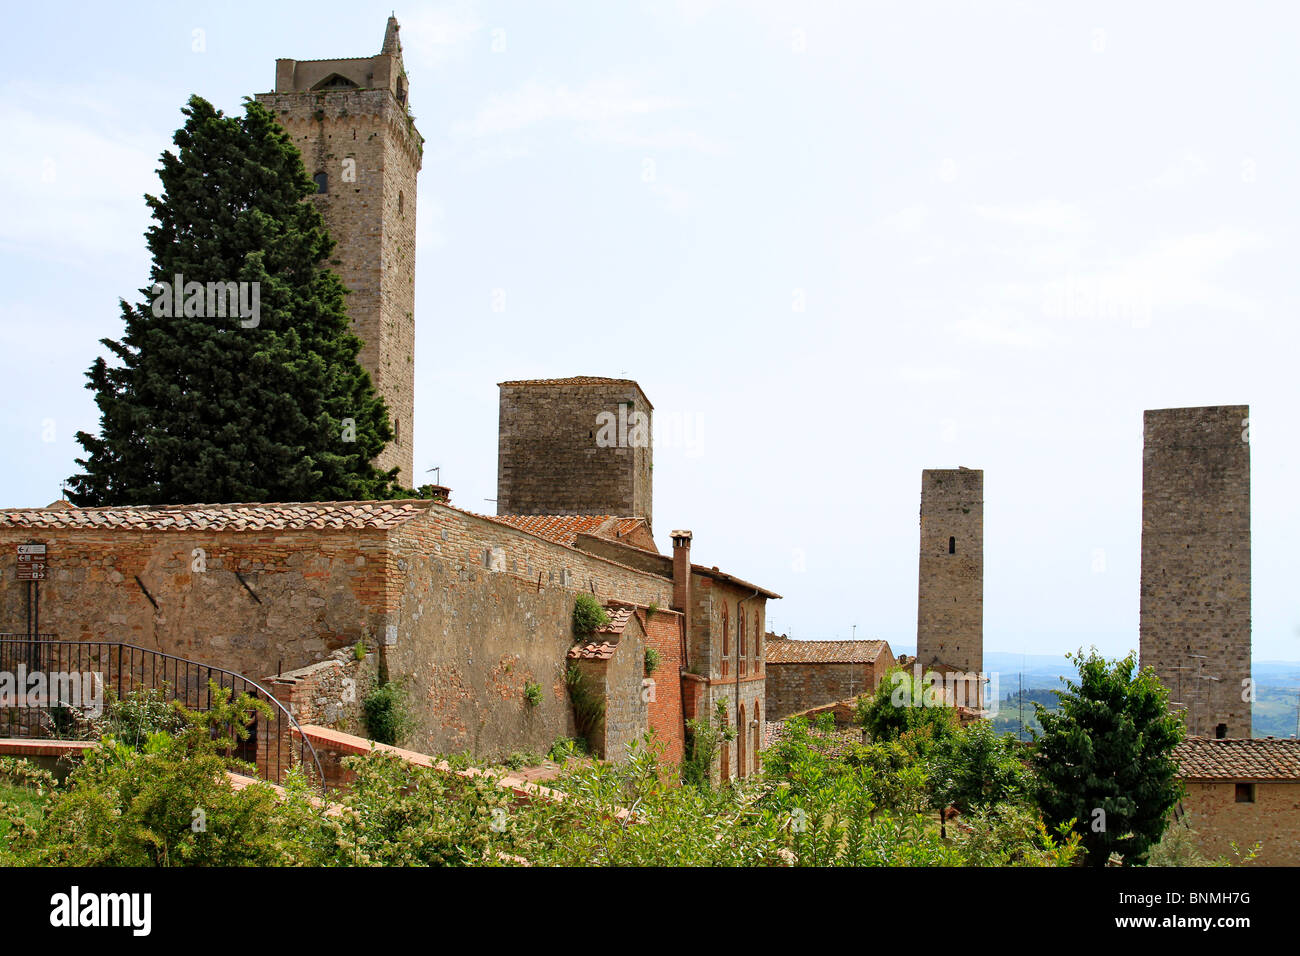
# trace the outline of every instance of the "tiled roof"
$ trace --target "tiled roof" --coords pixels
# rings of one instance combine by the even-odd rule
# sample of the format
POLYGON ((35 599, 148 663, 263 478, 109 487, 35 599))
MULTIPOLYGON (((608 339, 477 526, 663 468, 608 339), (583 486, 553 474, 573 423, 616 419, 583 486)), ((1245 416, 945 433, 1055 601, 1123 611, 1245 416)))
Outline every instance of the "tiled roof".
POLYGON ((1300 782, 1300 740, 1280 738, 1228 739, 1212 739, 1193 737, 1186 740, 1175 749, 1175 757, 1180 765, 1180 778, 1194 780, 1289 780, 1300 782))
POLYGON ((827 641, 781 639, 769 639, 766 645, 766 663, 771 664, 796 663, 874 663, 887 645, 883 640, 827 641))
POLYGON ((431 501, 423 499, 402 500, 287 503, 245 503, 89 508, 49 508, 0 510, 0 528, 172 531, 249 531, 322 529, 339 530, 390 529, 428 511, 431 501))
POLYGON ((601 642, 576 645, 567 652, 568 658, 574 658, 607 660, 611 658, 617 649, 617 643, 601 642))
POLYGON ((516 380, 497 383, 501 386, 550 386, 561 387, 575 385, 593 385, 626 384, 639 386, 635 380, 595 376, 572 376, 563 378, 532 380, 516 380))
POLYGON ((607 602, 604 606, 610 618, 608 623, 597 628, 594 633, 598 635, 609 635, 613 640, 592 641, 576 645, 568 651, 567 656, 571 658, 596 659, 609 660, 617 649, 619 640, 627 624, 635 614, 636 606, 617 602, 607 602))
POLYGON ((601 536, 615 540, 627 534, 644 522, 644 518, 603 515, 592 516, 584 515, 496 515, 484 517, 570 547, 575 545, 578 534, 583 533, 601 536))

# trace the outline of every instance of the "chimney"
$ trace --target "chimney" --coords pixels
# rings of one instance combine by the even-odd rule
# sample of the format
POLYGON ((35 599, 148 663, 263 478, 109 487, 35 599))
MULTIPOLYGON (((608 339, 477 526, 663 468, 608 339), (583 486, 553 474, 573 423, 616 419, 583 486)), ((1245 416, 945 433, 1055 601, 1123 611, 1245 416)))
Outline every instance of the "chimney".
POLYGON ((686 617, 687 631, 689 634, 690 610, 690 584, 691 568, 690 551, 693 534, 688 530, 673 530, 671 534, 673 549, 673 608, 682 612, 686 617))

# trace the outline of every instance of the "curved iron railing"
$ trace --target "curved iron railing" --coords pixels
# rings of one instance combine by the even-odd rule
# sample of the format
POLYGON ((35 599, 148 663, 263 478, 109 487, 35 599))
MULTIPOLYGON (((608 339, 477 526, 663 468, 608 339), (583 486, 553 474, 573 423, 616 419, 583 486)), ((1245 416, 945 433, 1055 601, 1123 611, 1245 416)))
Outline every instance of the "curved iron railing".
POLYGON ((152 690, 194 711, 212 708, 212 686, 229 691, 231 701, 244 693, 271 706, 271 718, 259 713, 247 740, 237 741, 231 755, 254 765, 262 777, 279 785, 296 761, 315 773, 315 783, 324 790, 324 776, 316 751, 289 710, 260 683, 226 669, 122 642, 108 641, 65 641, 52 634, 25 635, 0 633, 0 736, 60 739, 75 739, 87 716, 93 717, 110 689, 121 699, 133 692, 152 690), (16 691, 16 699, 5 699, 16 691))

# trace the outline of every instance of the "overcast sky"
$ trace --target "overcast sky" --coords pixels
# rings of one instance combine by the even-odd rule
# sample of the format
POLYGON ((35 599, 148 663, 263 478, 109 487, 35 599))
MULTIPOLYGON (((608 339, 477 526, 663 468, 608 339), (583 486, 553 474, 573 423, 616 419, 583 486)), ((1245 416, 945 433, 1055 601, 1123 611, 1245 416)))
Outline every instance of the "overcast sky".
MULTIPOLYGON (((784 594, 769 606, 769 626, 802 638, 884 637, 897 651, 914 647, 920 470, 961 465, 985 470, 985 648, 1054 654, 1091 643, 1113 655, 1138 645, 1142 410, 1242 402, 1251 406, 1254 656, 1300 660, 1300 590, 1293 579, 1300 532, 1296 232, 1300 208, 1296 7, 1290 4, 678 2, 425 4, 398 10, 413 109, 426 144, 418 195, 416 465, 438 467, 458 506, 493 511, 498 381, 594 374, 636 378, 656 406, 655 531, 661 548, 674 527, 695 531, 695 558, 784 594)), ((74 432, 99 426, 83 371, 122 328, 117 302, 147 281, 145 192, 159 191, 155 171, 192 92, 229 111, 274 85, 274 60, 366 56, 378 53, 390 4, 25 4, 7 11, 0 118, 0 367, 5 393, 0 505, 46 505, 76 468, 74 432)))

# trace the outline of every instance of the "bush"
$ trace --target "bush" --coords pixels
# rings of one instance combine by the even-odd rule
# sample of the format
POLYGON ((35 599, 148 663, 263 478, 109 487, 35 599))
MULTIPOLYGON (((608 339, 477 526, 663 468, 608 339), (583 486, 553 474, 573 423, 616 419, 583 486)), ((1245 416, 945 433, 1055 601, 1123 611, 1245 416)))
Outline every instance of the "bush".
POLYGON ((592 633, 600 627, 610 623, 610 617, 604 608, 593 595, 581 593, 576 598, 573 613, 573 625, 575 634, 580 638, 584 637, 592 633))
POLYGON ((658 668, 661 662, 661 656, 657 649, 648 646, 645 651, 645 676, 652 676, 658 668))
POLYGON ((593 751, 592 740, 605 716, 605 701, 602 695, 593 690, 578 664, 571 663, 566 674, 566 684, 573 707, 575 728, 586 743, 588 750, 593 751))
POLYGON ((378 742, 395 746, 412 730, 413 722, 408 711, 404 688, 398 682, 386 681, 373 688, 363 700, 363 710, 366 727, 370 737, 378 742))

